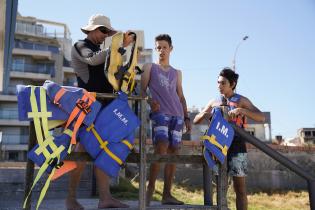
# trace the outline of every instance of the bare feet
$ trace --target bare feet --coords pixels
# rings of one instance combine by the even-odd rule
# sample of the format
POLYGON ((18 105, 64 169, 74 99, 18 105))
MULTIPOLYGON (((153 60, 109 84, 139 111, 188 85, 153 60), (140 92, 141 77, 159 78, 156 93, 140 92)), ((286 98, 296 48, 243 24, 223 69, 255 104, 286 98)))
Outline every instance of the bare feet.
POLYGON ((112 208, 129 208, 129 206, 121 202, 120 201, 113 198, 108 198, 110 199, 103 200, 101 201, 100 199, 98 206, 99 209, 112 208))
POLYGON ((166 196, 162 198, 162 202, 161 200, 162 205, 182 205, 185 203, 181 201, 176 199, 176 198, 170 195, 171 196, 167 196, 166 198, 166 196))
POLYGON ((146 197, 146 205, 147 207, 150 206, 150 202, 151 202, 154 191, 154 189, 151 189, 147 188, 146 197))
POLYGON ((66 201, 66 206, 67 210, 84 210, 84 207, 74 198, 67 198, 66 201))

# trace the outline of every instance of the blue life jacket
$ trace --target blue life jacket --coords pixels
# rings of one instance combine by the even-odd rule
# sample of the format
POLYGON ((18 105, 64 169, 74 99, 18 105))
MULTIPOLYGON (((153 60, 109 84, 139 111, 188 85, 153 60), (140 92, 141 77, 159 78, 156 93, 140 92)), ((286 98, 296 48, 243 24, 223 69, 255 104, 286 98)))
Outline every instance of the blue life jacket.
POLYGON ((232 127, 223 117, 220 108, 214 108, 210 125, 205 135, 200 138, 205 141, 204 142, 204 147, 205 145, 204 155, 209 165, 209 167, 212 167, 214 161, 209 160, 213 157, 213 156, 223 164, 229 148, 233 140, 234 136, 234 131, 232 127), (209 154, 206 153, 211 153, 209 154))
POLYGON ((84 89, 75 87, 65 86, 61 86, 51 81, 47 80, 43 85, 47 92, 47 94, 51 101, 59 106, 63 110, 70 115, 75 108, 79 108, 80 112, 74 117, 78 118, 82 112, 87 114, 84 118, 83 123, 88 126, 94 122, 97 115, 101 107, 101 103, 95 100, 95 97, 90 97, 90 94, 84 89), (64 89, 63 95, 57 100, 58 95, 57 94, 61 92, 62 89, 64 89), (84 99, 81 99, 86 95, 88 96, 84 99))
POLYGON ((51 136, 47 137, 43 143, 44 144, 38 144, 27 153, 27 157, 34 162, 37 166, 41 167, 45 164, 47 164, 47 167, 45 171, 49 174, 52 172, 53 168, 58 168, 63 164, 62 161, 68 155, 68 151, 67 151, 70 145, 70 139, 72 134, 71 130, 67 130, 58 136, 51 136))
POLYGON ((110 157, 117 160, 114 156, 116 155, 122 161, 118 161, 120 166, 123 163, 131 148, 134 142, 134 135, 135 129, 139 126, 140 122, 136 115, 132 111, 127 101, 128 97, 125 93, 119 92, 118 97, 107 106, 102 109, 99 113, 94 124, 90 126, 83 126, 79 131, 79 135, 80 143, 95 161, 95 164, 110 176, 116 176, 118 173, 117 163, 111 164, 105 161, 106 164, 101 164, 101 157, 110 157), (115 154, 112 156, 109 154, 115 154), (114 166, 114 169, 110 168, 114 166), (127 148, 129 148, 127 153, 127 148))
MULTIPOLYGON (((235 93, 235 94, 226 100, 226 105, 228 106, 228 110, 230 111, 235 109, 239 107, 238 106, 240 100, 242 96, 238 94, 235 93)), ((244 128, 246 123, 246 117, 238 116, 236 118, 231 120, 231 123, 233 123, 238 126, 244 128)), ((222 96, 222 98, 222 103, 225 103, 223 102, 224 100, 222 96)))
POLYGON ((22 85, 18 85, 16 86, 17 90, 18 110, 19 120, 22 121, 31 121, 34 119, 28 116, 28 112, 32 112, 32 107, 30 98, 33 93, 35 97, 39 113, 40 112, 42 112, 41 103, 41 97, 45 97, 46 103, 46 107, 45 107, 50 114, 50 116, 48 116, 48 120, 62 120, 64 121, 68 119, 69 115, 50 100, 46 93, 46 90, 44 89, 40 86, 35 87, 37 86, 26 85, 28 86, 22 85), (41 88, 42 90, 42 95, 41 92, 41 88))
POLYGON ((134 133, 131 133, 131 134, 119 142, 104 142, 104 144, 99 146, 101 147, 103 151, 98 155, 94 162, 95 166, 99 168, 107 174, 108 176, 113 177, 117 177, 119 174, 120 169, 125 162, 130 152, 133 148, 134 140, 134 133))

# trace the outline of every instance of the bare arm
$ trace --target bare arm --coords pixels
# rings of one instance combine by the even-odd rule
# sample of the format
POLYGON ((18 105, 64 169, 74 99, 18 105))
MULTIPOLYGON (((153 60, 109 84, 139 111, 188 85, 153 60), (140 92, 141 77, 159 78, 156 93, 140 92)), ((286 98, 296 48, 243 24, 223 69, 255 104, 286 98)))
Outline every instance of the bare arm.
POLYGON ((194 124, 198 124, 199 123, 204 119, 209 120, 211 116, 211 113, 213 106, 214 108, 215 100, 210 100, 212 101, 209 101, 207 105, 206 104, 206 108, 205 106, 202 111, 196 115, 193 121, 194 124))
MULTIPOLYGON (((147 94, 147 90, 150 80, 150 75, 152 64, 153 63, 146 63, 148 64, 144 64, 143 69, 144 72, 142 73, 141 78, 141 96, 145 97, 149 96, 147 94)), ((159 103, 157 101, 153 101, 150 97, 148 100, 148 104, 150 105, 152 113, 153 112, 155 112, 159 111, 160 107, 159 103)))
POLYGON ((143 73, 141 75, 141 96, 145 97, 147 96, 147 92, 146 92, 147 90, 150 78, 150 73, 152 65, 151 63, 146 63, 148 64, 144 64, 143 69, 143 73))
POLYGON ((177 86, 177 93, 179 97, 180 101, 181 102, 184 114, 184 120, 186 128, 186 132, 190 132, 191 130, 191 125, 190 120, 188 114, 187 105, 186 100, 183 93, 182 82, 182 72, 179 70, 177 70, 178 77, 177 86))
POLYGON ((237 108, 233 110, 230 111, 229 114, 231 117, 235 117, 238 115, 243 115, 255 121, 259 122, 263 122, 265 121, 265 117, 261 111, 255 106, 252 103, 248 98, 244 97, 242 97, 240 101, 239 108, 237 108))

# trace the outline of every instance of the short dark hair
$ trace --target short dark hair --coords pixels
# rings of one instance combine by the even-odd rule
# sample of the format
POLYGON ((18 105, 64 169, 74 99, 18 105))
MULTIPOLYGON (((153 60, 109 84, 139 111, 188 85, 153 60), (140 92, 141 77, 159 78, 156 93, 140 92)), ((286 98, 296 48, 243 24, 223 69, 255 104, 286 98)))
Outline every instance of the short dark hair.
POLYGON ((231 85, 235 84, 233 88, 232 86, 233 91, 235 89, 238 81, 239 75, 232 70, 231 68, 227 67, 223 68, 219 74, 219 76, 221 76, 227 79, 231 85))
POLYGON ((161 40, 167 41, 170 47, 172 46, 172 40, 170 36, 171 35, 165 34, 161 34, 155 37, 155 41, 163 41, 161 40))

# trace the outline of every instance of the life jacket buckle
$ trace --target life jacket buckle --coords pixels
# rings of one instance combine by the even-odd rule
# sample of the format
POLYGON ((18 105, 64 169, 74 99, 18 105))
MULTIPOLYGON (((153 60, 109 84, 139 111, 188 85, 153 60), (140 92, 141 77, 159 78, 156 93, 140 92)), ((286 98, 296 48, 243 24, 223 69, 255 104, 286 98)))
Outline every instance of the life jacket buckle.
POLYGON ((57 169, 61 168, 64 163, 65 162, 59 162, 58 164, 58 158, 51 158, 48 162, 49 165, 56 168, 57 169))
POLYGON ((83 101, 85 100, 79 99, 78 100, 76 103, 76 106, 81 109, 81 110, 85 112, 85 114, 87 114, 91 112, 91 109, 87 102, 83 101))

